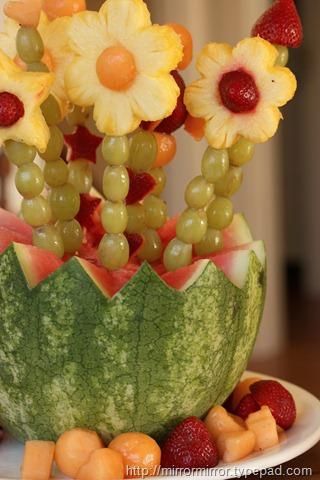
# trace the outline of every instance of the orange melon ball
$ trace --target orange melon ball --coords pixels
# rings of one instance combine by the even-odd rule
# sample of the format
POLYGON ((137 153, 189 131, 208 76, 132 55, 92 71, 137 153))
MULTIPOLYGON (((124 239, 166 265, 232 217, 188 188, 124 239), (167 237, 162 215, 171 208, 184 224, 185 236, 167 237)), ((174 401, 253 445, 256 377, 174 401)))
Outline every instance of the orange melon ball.
POLYGON ((86 10, 86 0, 43 0, 43 5, 41 6, 50 19, 54 19, 58 17, 71 16, 76 13, 86 10))
POLYGON ((186 119, 185 121, 184 128, 196 141, 201 141, 203 138, 205 134, 205 120, 201 118, 197 118, 192 116, 189 114, 186 119))
POLYGON ((153 476, 159 474, 161 455, 161 451, 159 446, 156 441, 146 434, 135 432, 130 432, 118 436, 109 444, 109 448, 119 452, 123 457, 125 468, 125 478, 138 478, 148 476, 153 476))
POLYGON ((41 6, 41 0, 18 0, 16 1, 7 1, 4 6, 4 11, 5 15, 14 20, 18 23, 23 26, 32 27, 37 27, 40 18, 41 6))
POLYGON ((233 412, 236 409, 243 397, 250 393, 250 386, 257 382, 258 382, 262 379, 258 377, 250 377, 238 383, 238 384, 235 388, 232 394, 232 408, 233 412))
POLYGON ((158 148, 156 160, 152 168, 161 167, 166 165, 172 161, 176 154, 177 148, 175 136, 163 133, 153 132, 156 139, 158 148))
POLYGON ((97 60, 96 69, 100 82, 106 87, 112 90, 119 91, 123 91, 130 87, 135 78, 137 73, 135 60, 131 52, 124 47, 119 45, 110 47, 104 50, 97 60))
POLYGON ((193 40, 191 34, 183 25, 175 23, 169 23, 168 26, 170 26, 180 37, 181 42, 183 46, 183 58, 180 62, 177 67, 179 70, 183 70, 187 68, 190 64, 192 60, 193 56, 193 40))
POLYGON ((121 454, 109 448, 102 448, 104 449, 95 450, 90 456, 88 461, 81 466, 76 476, 76 480, 122 480, 124 477, 124 463, 121 454))
POLYGON ((55 456, 55 461, 60 471, 65 475, 72 478, 75 478, 77 473, 82 465, 88 461, 92 452, 99 449, 103 448, 103 442, 96 432, 82 429, 74 429, 66 432, 61 435, 56 443, 55 456))

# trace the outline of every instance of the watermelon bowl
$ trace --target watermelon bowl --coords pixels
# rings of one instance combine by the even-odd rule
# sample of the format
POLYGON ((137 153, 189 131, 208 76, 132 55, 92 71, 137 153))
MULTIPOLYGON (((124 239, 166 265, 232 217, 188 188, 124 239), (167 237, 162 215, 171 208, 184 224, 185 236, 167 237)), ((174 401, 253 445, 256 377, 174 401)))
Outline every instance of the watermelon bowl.
MULTIPOLYGON (((205 259, 195 259, 192 265, 174 272, 162 273, 161 266, 152 267, 146 263, 140 265, 132 264, 121 271, 112 274, 83 258, 73 257, 63 262, 50 253, 31 246, 31 229, 15 216, 2 210, 0 217, 0 422, 16 439, 56 439, 63 432, 74 427, 84 427, 98 431, 106 441, 124 431, 142 431, 159 439, 179 421, 191 415, 203 416, 212 405, 224 402, 244 372, 254 345, 263 309, 265 293, 265 254, 263 242, 254 242, 243 216, 236 215, 232 224, 224 233, 225 250, 218 255, 205 259)), ((161 233, 170 237, 170 230, 161 233)))

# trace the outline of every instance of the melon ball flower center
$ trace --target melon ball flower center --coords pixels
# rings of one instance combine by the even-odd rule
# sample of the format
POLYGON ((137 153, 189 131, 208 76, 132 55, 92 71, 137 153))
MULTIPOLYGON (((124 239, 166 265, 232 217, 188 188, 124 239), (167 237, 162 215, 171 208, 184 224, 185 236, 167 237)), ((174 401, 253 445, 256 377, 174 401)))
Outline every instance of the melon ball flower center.
POLYGON ((137 70, 134 57, 129 50, 122 46, 112 46, 104 50, 98 58, 96 66, 97 74, 102 85, 114 91, 123 91, 128 89, 133 83, 137 74, 137 70))
POLYGON ((260 96, 257 86, 253 77, 248 73, 242 70, 237 70, 224 73, 219 83, 219 91, 222 103, 227 108, 234 113, 247 113, 253 111, 258 104, 260 96))

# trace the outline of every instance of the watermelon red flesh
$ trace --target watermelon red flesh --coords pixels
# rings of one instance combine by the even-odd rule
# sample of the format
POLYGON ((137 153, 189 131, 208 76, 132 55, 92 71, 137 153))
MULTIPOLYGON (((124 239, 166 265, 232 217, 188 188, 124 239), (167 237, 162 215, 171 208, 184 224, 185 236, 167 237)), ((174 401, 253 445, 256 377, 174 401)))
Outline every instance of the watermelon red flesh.
POLYGON ((63 265, 62 261, 52 253, 42 249, 28 245, 15 243, 15 250, 21 266, 27 280, 29 287, 33 288, 44 280, 63 265))
POLYGON ((32 243, 32 228, 14 214, 6 210, 0 208, 0 227, 8 229, 19 234, 26 239, 27 243, 32 243))
POLYGON ((0 257, 0 422, 12 434, 21 440, 30 439, 55 440, 63 432, 75 427, 90 428, 98 431, 107 440, 124 431, 142 431, 156 437, 163 435, 180 420, 192 415, 201 416, 214 404, 223 403, 244 371, 254 343, 261 315, 264 297, 264 270, 254 253, 250 253, 246 281, 243 289, 236 288, 210 260, 185 292, 169 288, 147 264, 143 264, 118 295, 108 299, 92 280, 79 259, 73 257, 31 290, 25 278, 16 245, 8 248, 0 257))
POLYGON ((22 244, 30 244, 30 238, 29 238, 24 234, 17 231, 11 230, 5 227, 0 226, 0 253, 4 252, 9 245, 13 242, 18 242, 22 244))

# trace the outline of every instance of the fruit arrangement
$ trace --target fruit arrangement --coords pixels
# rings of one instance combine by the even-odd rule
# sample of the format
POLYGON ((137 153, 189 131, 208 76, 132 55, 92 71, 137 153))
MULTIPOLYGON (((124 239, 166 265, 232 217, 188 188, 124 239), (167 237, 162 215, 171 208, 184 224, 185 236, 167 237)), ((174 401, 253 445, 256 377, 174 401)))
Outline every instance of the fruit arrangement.
POLYGON ((51 477, 53 462, 65 476, 79 480, 120 480, 124 478, 141 478, 158 475, 162 472, 166 475, 202 468, 214 468, 222 461, 226 463, 236 462, 245 458, 254 452, 260 452, 279 445, 281 436, 294 425, 296 417, 296 408, 294 399, 290 392, 277 381, 248 378, 238 384, 228 401, 226 408, 219 406, 212 407, 203 421, 194 416, 186 418, 174 428, 160 445, 151 437, 143 433, 135 432, 121 433, 106 445, 95 431, 76 428, 65 432, 59 437, 56 443, 50 441, 30 440, 26 442, 22 472, 22 479, 47 480, 51 477))
POLYGON ((263 242, 254 240, 243 216, 234 212, 231 198, 241 186, 244 165, 253 159, 255 144, 265 142, 275 134, 282 116, 279 109, 293 97, 296 89, 296 78, 286 66, 289 47, 298 47, 302 41, 301 23, 293 0, 277 0, 253 27, 252 36, 239 42, 234 48, 226 44, 210 43, 203 48, 196 63, 201 78, 186 86, 181 74, 192 60, 192 36, 181 24, 153 25, 144 0, 107 0, 97 12, 86 10, 85 0, 19 0, 5 4, 6 28, 0 35, 0 140, 11 163, 17 167, 15 183, 22 200, 20 217, 0 209, 0 422, 14 437, 27 442, 24 478, 29 478, 36 458, 41 458, 39 480, 49 478, 53 456, 63 472, 82 480, 93 478, 123 478, 123 459, 133 443, 142 453, 151 448, 156 466, 161 455, 154 439, 163 439, 180 421, 184 421, 162 447, 162 465, 169 465, 174 457, 171 448, 190 429, 198 448, 207 444, 206 454, 212 463, 237 456, 234 449, 250 454, 257 445, 271 445, 259 437, 263 422, 270 426, 270 438, 275 441, 273 417, 285 428, 289 419, 277 418, 277 402, 265 403, 265 392, 254 385, 231 411, 243 420, 235 420, 221 407, 244 372, 257 335, 265 296, 265 252, 263 242), (173 133, 183 126, 197 141, 205 137, 208 143, 197 175, 185 188, 186 211, 170 219, 162 196, 166 182, 165 168, 174 158, 178 147, 173 133), (238 430, 224 431, 216 439, 210 431, 216 415, 229 415, 225 423, 237 423, 238 430), (101 193, 93 188, 93 168, 99 154, 105 162, 101 193), (75 443, 88 449, 87 453, 77 451, 64 468, 65 454, 75 443), (215 405, 208 418, 209 432, 200 419, 215 405), (79 465, 77 457, 88 460, 79 465))

